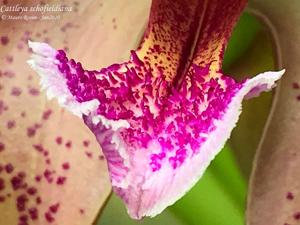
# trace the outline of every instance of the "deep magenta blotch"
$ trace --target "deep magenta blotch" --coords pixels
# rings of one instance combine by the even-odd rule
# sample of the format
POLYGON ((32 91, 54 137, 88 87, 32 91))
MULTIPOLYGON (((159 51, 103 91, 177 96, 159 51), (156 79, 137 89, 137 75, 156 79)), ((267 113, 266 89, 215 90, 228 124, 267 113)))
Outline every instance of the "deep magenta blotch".
POLYGON ((187 149, 190 147, 195 154, 207 137, 200 137, 199 134, 204 133, 209 133, 215 129, 213 119, 221 119, 228 104, 237 91, 242 87, 243 83, 237 83, 231 78, 224 76, 217 78, 206 79, 209 73, 209 68, 201 68, 193 64, 192 72, 178 90, 174 88, 172 82, 167 82, 164 78, 163 72, 159 77, 153 78, 151 69, 143 62, 138 57, 134 51, 131 52, 131 63, 127 65, 127 72, 123 73, 119 72, 119 68, 123 68, 121 64, 115 64, 99 71, 87 71, 83 69, 80 63, 74 61, 73 59, 69 60, 63 50, 58 50, 56 57, 59 62, 58 69, 65 76, 69 90, 76 98, 77 102, 85 102, 94 99, 98 99, 101 103, 98 108, 97 113, 111 120, 126 120, 132 123, 139 124, 142 126, 133 126, 120 133, 127 143, 131 143, 135 147, 139 147, 146 148, 152 139, 156 138, 161 146, 162 152, 152 155, 149 164, 153 171, 158 171, 161 167, 161 161, 168 156, 168 161, 174 169, 181 165, 185 160, 187 156, 187 149), (204 100, 208 103, 205 110, 199 108, 204 100), (161 91, 161 88, 170 93, 167 98, 161 91), (227 85, 223 87, 221 86, 219 80, 227 85), (146 79, 141 78, 141 74, 146 74, 146 79), (141 112, 141 116, 136 115, 135 111, 141 112))

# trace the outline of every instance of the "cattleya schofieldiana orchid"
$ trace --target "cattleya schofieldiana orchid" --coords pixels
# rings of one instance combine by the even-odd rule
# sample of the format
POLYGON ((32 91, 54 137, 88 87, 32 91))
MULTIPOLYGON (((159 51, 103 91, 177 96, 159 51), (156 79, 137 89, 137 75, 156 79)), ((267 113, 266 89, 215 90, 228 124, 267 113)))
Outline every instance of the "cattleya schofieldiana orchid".
POLYGON ((243 99, 257 96, 260 92, 270 90, 285 71, 267 72, 239 83, 229 76, 222 73, 221 66, 224 51, 234 25, 246 4, 245 0, 212 1, 202 0, 153 0, 148 26, 141 43, 137 50, 131 52, 130 60, 97 70, 85 70, 80 63, 67 57, 63 50, 56 50, 44 43, 28 42, 34 53, 29 63, 40 75, 42 88, 47 90, 48 98, 57 98, 59 103, 73 113, 81 117, 97 138, 106 158, 113 189, 123 200, 131 217, 140 219, 144 216, 155 216, 185 194, 199 179, 211 161, 221 149, 228 138, 238 119, 243 99))

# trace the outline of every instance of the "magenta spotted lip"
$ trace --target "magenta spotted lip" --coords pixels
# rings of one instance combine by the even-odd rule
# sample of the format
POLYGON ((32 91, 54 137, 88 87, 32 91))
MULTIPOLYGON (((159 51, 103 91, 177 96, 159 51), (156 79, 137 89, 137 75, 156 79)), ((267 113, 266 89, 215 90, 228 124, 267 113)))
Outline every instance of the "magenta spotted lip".
MULTIPOLYGON (((263 73, 239 83, 228 76, 224 75, 218 67, 221 63, 215 60, 222 60, 222 55, 227 36, 220 39, 220 46, 214 46, 214 50, 206 49, 207 55, 198 49, 204 45, 210 46, 209 40, 200 41, 196 49, 196 55, 188 67, 181 69, 180 64, 187 60, 171 47, 169 52, 165 46, 177 45, 176 50, 182 50, 185 42, 190 40, 182 38, 179 42, 166 40, 166 36, 160 39, 154 27, 161 22, 160 28, 171 28, 177 24, 177 20, 186 22, 192 29, 195 25, 176 14, 170 24, 162 22, 153 10, 160 6, 157 2, 165 5, 168 1, 158 1, 153 3, 148 30, 141 48, 136 51, 131 51, 131 57, 129 61, 97 70, 85 70, 80 63, 68 58, 63 50, 56 50, 44 43, 28 42, 34 54, 28 62, 41 78, 41 85, 49 98, 56 98, 61 105, 76 115, 81 117, 94 134, 102 149, 108 163, 108 168, 114 191, 122 198, 131 217, 138 218, 145 216, 155 216, 186 193, 202 175, 211 161, 222 148, 235 125, 241 112, 242 99, 256 96, 263 91, 269 90, 275 86, 275 82, 283 75, 284 71, 263 73), (153 44, 143 55, 143 46, 149 42, 153 44), (178 74, 173 71, 183 71, 178 82, 178 74), (170 52, 175 51, 174 57, 170 52)), ((206 7, 209 13, 215 13, 214 8, 205 1, 194 1, 188 12, 191 13, 199 7, 206 7)), ((241 5, 234 11, 234 4, 228 9, 233 10, 228 21, 236 20, 245 2, 241 1, 241 5)), ((213 27, 208 26, 215 21, 205 21, 210 30, 226 29, 219 18, 213 27)), ((229 22, 230 27, 225 33, 230 32, 234 23, 229 22)), ((184 24, 182 33, 189 36, 184 24)), ((181 10, 175 7, 170 12, 176 12, 181 10)), ((184 1, 178 0, 177 4, 185 5, 184 1)), ((237 5, 240 1, 232 0, 237 5)), ((166 33, 174 31, 165 29, 166 33)), ((62 177, 60 182, 65 182, 62 177)))

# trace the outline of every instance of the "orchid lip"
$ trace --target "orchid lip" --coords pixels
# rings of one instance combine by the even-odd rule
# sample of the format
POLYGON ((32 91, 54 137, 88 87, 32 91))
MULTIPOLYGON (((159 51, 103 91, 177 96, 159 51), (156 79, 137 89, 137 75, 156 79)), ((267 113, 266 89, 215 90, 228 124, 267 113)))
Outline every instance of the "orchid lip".
POLYGON ((244 1, 232 0, 222 5, 216 2, 194 1, 187 7, 183 0, 178 0, 173 5, 167 0, 158 0, 153 2, 150 20, 142 45, 137 51, 132 51, 130 61, 112 65, 104 69, 89 71, 84 69, 80 63, 68 58, 63 50, 56 50, 45 43, 28 42, 34 54, 29 63, 40 75, 42 88, 46 88, 48 97, 56 97, 61 105, 83 119, 85 123, 95 135, 107 160, 113 189, 124 201, 131 217, 138 218, 145 216, 154 216, 173 203, 192 187, 201 176, 211 161, 224 145, 236 123, 241 110, 241 104, 244 97, 252 97, 260 93, 271 89, 284 72, 267 72, 239 83, 221 72, 221 55, 235 21, 244 6, 244 1), (227 16, 223 21, 218 18, 213 22, 204 17, 204 13, 211 14, 211 17, 217 16, 218 12, 227 16), (178 23, 178 18, 182 18, 183 8, 191 15, 192 20, 184 19, 178 23), (161 10, 162 6, 170 6, 168 20, 161 10), (182 36, 168 39, 176 26, 178 31, 182 36), (210 40, 208 34, 213 38, 220 38, 220 40, 210 40), (190 34, 196 29, 197 31, 192 38, 190 34), (196 14, 199 10, 204 12, 200 15, 196 14), (192 44, 187 43, 192 39, 192 44), (229 28, 224 27, 228 24, 229 28))

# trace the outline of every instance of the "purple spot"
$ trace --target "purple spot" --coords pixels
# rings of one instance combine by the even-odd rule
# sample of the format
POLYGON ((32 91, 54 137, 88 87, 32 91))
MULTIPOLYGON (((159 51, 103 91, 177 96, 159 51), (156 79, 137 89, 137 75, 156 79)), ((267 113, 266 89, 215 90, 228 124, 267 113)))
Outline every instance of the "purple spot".
POLYGON ((34 187, 30 187, 27 189, 27 193, 30 195, 35 195, 37 193, 37 189, 34 187))
POLYGON ((43 117, 42 115, 43 120, 48 120, 51 114, 52 114, 52 110, 50 109, 46 110, 44 113, 43 111, 43 117))
POLYGON ((16 87, 12 87, 11 91, 11 95, 14 96, 20 96, 22 92, 22 90, 20 88, 16 87))
POLYGON ((11 183, 13 190, 17 190, 23 187, 24 186, 23 179, 24 178, 17 176, 15 176, 11 178, 11 183))
POLYGON ((26 117, 26 112, 24 111, 22 111, 20 115, 22 116, 20 117, 24 117, 22 118, 26 117))
POLYGON ((21 222, 27 222, 28 220, 28 216, 23 214, 23 215, 20 216, 19 219, 21 222))
POLYGON ((2 45, 4 46, 8 44, 9 42, 9 38, 6 36, 1 36, 0 40, 2 45))
POLYGON ((300 220, 300 212, 296 212, 294 215, 294 219, 296 220, 300 220))
POLYGON ((28 127, 27 130, 27 136, 29 137, 33 137, 36 133, 36 129, 33 127, 28 127))
POLYGON ((44 176, 48 182, 48 183, 52 183, 53 181, 53 179, 52 174, 54 173, 49 170, 47 168, 44 172, 44 176))
POLYGON ((59 185, 63 185, 65 182, 67 178, 63 176, 59 176, 56 181, 56 184, 59 185))
POLYGON ((16 123, 14 120, 9 120, 7 123, 7 129, 11 129, 15 127, 16 123))
POLYGON ((292 85, 293 89, 299 89, 300 87, 298 83, 296 82, 295 81, 292 85))
POLYGON ((26 204, 28 201, 28 199, 26 195, 24 194, 22 194, 18 196, 16 200, 16 205, 19 212, 21 212, 25 210, 26 208, 26 204))
POLYGON ((92 152, 90 152, 86 151, 85 153, 88 158, 93 158, 93 156, 92 152))
POLYGON ((12 173, 14 169, 13 165, 10 163, 9 163, 5 165, 5 169, 8 174, 12 173))
POLYGON ((52 204, 49 208, 49 211, 53 213, 57 213, 58 210, 60 205, 61 204, 57 203, 53 205, 52 204))
POLYGON ((293 200, 294 198, 294 196, 292 192, 287 192, 286 197, 288 200, 293 200))
POLYGON ((70 166, 68 162, 66 162, 62 164, 62 168, 65 170, 67 170, 71 167, 70 166))
POLYGON ((46 159, 45 163, 46 161, 46 164, 50 165, 51 164, 51 160, 50 159, 46 159))
POLYGON ((88 147, 90 143, 90 141, 88 140, 84 140, 83 143, 84 147, 88 147))
POLYGON ((28 211, 31 219, 33 220, 37 220, 38 218, 38 212, 37 208, 31 207, 33 208, 29 208, 28 211))
POLYGON ((7 55, 6 58, 7 63, 12 63, 13 61, 13 56, 9 55, 7 55))
POLYGON ((35 178, 36 182, 40 182, 42 178, 40 175, 39 175, 35 176, 35 178))
POLYGON ((50 223, 54 222, 55 219, 54 218, 50 212, 46 212, 44 215, 46 220, 48 220, 46 221, 50 223))
POLYGON ((37 96, 41 93, 40 92, 38 89, 34 88, 29 88, 29 94, 33 96, 37 96))
POLYGON ((40 144, 37 144, 33 145, 33 146, 36 151, 37 151, 41 153, 44 152, 44 147, 40 144))
POLYGON ((62 143, 62 137, 59 136, 55 138, 57 139, 55 140, 58 145, 61 145, 62 143))
POLYGON ((67 148, 71 148, 72 146, 72 142, 71 141, 67 141, 65 145, 67 148))
POLYGON ((41 197, 37 197, 36 199, 36 203, 39 204, 43 203, 42 202, 42 201, 41 197))

